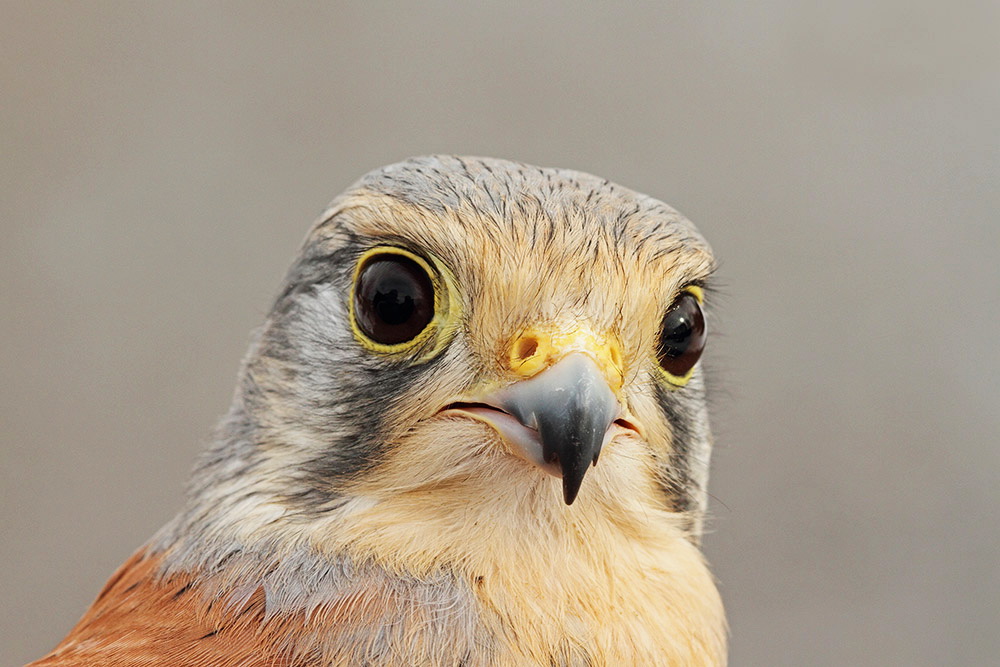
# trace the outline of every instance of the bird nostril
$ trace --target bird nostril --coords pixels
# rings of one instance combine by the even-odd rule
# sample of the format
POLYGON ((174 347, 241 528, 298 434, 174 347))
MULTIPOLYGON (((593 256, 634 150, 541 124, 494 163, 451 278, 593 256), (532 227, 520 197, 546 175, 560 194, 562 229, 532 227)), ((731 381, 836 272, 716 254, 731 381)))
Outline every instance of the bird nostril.
POLYGON ((516 343, 514 353, 516 358, 520 360, 524 360, 534 355, 538 348, 538 340, 532 336, 526 336, 519 339, 516 343))

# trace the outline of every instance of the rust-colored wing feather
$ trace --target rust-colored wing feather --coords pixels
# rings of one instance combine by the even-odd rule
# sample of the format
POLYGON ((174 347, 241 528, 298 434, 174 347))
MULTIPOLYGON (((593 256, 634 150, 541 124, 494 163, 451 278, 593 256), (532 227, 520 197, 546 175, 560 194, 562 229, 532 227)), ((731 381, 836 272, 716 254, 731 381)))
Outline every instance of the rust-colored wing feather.
POLYGON ((295 629, 285 626, 277 636, 274 625, 268 622, 269 632, 263 628, 264 596, 260 590, 245 604, 238 608, 215 605, 193 589, 190 577, 159 578, 157 574, 160 559, 138 552, 116 571, 82 619, 55 650, 28 667, 66 667, 70 666, 111 667, 166 665, 265 667, 299 667, 312 663, 304 656, 293 657, 288 650, 288 637, 295 634, 295 629))

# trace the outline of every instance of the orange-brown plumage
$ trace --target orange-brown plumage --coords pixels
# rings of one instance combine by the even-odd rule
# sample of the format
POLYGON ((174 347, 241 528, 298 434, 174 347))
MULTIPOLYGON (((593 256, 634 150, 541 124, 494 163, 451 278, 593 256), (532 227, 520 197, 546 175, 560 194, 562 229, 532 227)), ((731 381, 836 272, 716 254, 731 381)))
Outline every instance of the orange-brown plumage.
POLYGON ((264 611, 263 596, 258 594, 239 609, 228 608, 205 598, 193 587, 193 575, 157 576, 162 558, 140 551, 123 564, 107 583, 91 607, 70 633, 52 653, 33 663, 33 667, 62 667, 89 665, 96 667, 119 667, 127 665, 240 665, 246 667, 284 667, 292 665, 290 656, 282 654, 270 633, 261 632, 264 611))
POLYGON ((308 667, 314 665, 354 663, 355 655, 338 653, 337 647, 350 645, 329 640, 384 623, 393 591, 378 588, 342 598, 314 610, 268 615, 264 588, 260 586, 240 598, 219 594, 219 588, 199 582, 194 574, 161 576, 162 556, 152 556, 143 550, 135 554, 114 573, 87 612, 57 648, 30 667, 67 667, 72 666, 121 667, 132 665, 195 665, 199 667, 308 667))

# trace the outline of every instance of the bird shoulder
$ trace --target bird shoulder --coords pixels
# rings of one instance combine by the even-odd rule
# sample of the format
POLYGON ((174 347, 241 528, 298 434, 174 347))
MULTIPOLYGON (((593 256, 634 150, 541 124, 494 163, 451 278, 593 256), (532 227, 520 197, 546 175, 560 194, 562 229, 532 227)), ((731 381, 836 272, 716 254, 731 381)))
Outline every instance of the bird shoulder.
MULTIPOLYGON (((27 667, 63 667, 83 665, 94 667, 119 667, 138 664, 189 665, 240 665, 246 667, 288 667, 305 664, 284 651, 285 641, 275 641, 275 632, 261 632, 265 606, 263 591, 257 591, 239 608, 228 607, 197 594, 193 576, 159 576, 161 558, 139 550, 113 574, 92 605, 65 639, 49 654, 27 667)), ((285 626, 281 629, 288 632, 293 629, 285 626)))

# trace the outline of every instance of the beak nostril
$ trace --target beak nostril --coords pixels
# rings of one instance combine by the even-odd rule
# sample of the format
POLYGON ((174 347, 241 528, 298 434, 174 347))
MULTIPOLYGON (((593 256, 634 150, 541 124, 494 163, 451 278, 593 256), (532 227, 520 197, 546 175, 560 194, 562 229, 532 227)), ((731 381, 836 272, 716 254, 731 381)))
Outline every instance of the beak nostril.
POLYGON ((516 343, 514 353, 516 358, 522 360, 529 358, 535 354, 538 348, 538 340, 532 336, 526 336, 519 339, 516 343))

